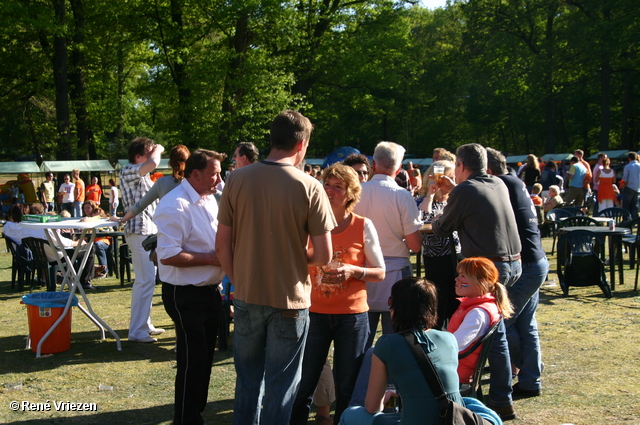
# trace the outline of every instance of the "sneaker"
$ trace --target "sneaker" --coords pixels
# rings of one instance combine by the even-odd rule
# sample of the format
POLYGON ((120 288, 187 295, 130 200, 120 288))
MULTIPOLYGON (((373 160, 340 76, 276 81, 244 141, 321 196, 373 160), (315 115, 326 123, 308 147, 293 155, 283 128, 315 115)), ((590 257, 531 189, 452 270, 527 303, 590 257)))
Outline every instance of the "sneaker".
POLYGON ((145 337, 137 339, 135 339, 129 338, 128 340, 129 342, 140 343, 152 343, 157 342, 157 339, 150 336, 149 337, 145 337))
POLYGON ((165 329, 159 328, 152 328, 149 332, 150 335, 159 335, 165 332, 165 329))

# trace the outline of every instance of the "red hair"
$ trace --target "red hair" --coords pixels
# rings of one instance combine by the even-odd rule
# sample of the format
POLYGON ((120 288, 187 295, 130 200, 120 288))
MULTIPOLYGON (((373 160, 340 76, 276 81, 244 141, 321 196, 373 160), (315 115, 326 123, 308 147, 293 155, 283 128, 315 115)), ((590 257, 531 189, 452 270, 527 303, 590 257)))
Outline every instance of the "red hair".
POLYGON ((457 267, 457 273, 464 274, 475 284, 479 287, 481 294, 492 293, 495 297, 498 308, 505 319, 510 317, 513 313, 513 309, 508 297, 507 289, 498 281, 499 277, 499 273, 495 265, 491 260, 481 257, 472 257, 462 260, 457 267))

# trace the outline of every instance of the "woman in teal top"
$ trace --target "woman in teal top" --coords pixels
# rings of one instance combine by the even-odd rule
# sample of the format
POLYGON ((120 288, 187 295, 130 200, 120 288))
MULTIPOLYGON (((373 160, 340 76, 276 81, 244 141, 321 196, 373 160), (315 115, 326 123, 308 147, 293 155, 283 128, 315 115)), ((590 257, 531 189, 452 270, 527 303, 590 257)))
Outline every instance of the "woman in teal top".
POLYGON ((389 301, 392 323, 397 334, 384 335, 379 338, 373 350, 372 362, 367 393, 364 406, 352 406, 343 413, 340 423, 344 425, 374 425, 383 424, 422 425, 426 423, 439 424, 438 404, 425 379, 404 337, 398 333, 412 329, 437 371, 450 398, 458 403, 463 404, 459 389, 457 370, 458 349, 456 341, 452 334, 432 329, 437 320, 437 291, 434 285, 425 279, 417 278, 406 278, 394 283, 389 301), (402 400, 402 412, 386 414, 382 413, 385 400, 389 395, 385 392, 389 377, 392 379, 402 400))

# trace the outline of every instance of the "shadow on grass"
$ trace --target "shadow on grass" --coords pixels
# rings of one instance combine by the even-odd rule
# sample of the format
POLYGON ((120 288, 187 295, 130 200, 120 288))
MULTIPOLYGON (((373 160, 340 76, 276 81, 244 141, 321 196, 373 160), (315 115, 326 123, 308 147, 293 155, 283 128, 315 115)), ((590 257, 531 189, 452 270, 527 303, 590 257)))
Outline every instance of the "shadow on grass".
MULTIPOLYGON (((618 300, 634 299, 640 297, 640 291, 634 291, 631 285, 623 285, 624 289, 620 290, 620 285, 617 285, 615 290, 611 299, 605 297, 600 288, 596 286, 588 287, 592 292, 587 293, 583 290, 577 289, 581 287, 569 287, 569 295, 565 297, 559 285, 555 287, 543 287, 541 290, 539 304, 554 305, 560 300, 574 300, 582 302, 597 303, 604 301, 616 302, 618 300)), ((631 305, 616 303, 619 307, 634 309, 640 309, 640 304, 636 305, 631 305)))
MULTIPOLYGON (((118 351, 115 340, 109 333, 105 332, 106 340, 100 340, 100 332, 96 329, 95 331, 77 332, 72 332, 71 346, 69 350, 46 357, 37 358, 34 351, 25 348, 26 342, 26 336, 22 335, 0 338, 0 355, 3 360, 0 364, 0 375, 8 373, 18 373, 54 369, 62 365, 87 364, 100 364, 106 362, 125 362, 143 360, 150 362, 165 362, 175 360, 175 340, 171 338, 161 338, 155 343, 150 344, 130 343, 126 339, 121 339, 122 351, 118 351)), ((216 351, 214 359, 215 362, 226 361, 234 357, 231 349, 223 351, 216 351)), ((127 329, 114 330, 119 335, 127 335, 127 329)))
MULTIPOLYGON (((86 415, 80 415, 76 412, 70 412, 71 416, 60 416, 56 415, 55 418, 46 418, 33 420, 21 421, 21 423, 34 425, 41 424, 45 424, 49 425, 53 423, 76 424, 90 425, 117 424, 143 424, 147 425, 165 423, 171 423, 173 415, 174 406, 172 405, 161 405, 142 409, 124 410, 113 412, 98 413, 86 415)), ((208 403, 202 415, 204 419, 210 423, 223 424, 231 424, 233 417, 233 399, 228 399, 208 403)))

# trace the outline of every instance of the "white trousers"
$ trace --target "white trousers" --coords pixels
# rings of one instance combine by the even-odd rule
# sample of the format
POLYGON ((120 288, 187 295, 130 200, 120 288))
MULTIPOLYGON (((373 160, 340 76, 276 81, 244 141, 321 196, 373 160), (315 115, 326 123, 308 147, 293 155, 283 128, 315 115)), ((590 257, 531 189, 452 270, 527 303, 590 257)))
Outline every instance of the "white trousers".
POLYGON ((145 251, 142 245, 142 241, 148 236, 137 234, 132 234, 126 233, 126 240, 130 248, 135 276, 132 291, 130 324, 128 338, 131 339, 137 339, 149 337, 149 333, 154 327, 151 322, 150 314, 155 286, 156 267, 149 259, 149 252, 145 251))

